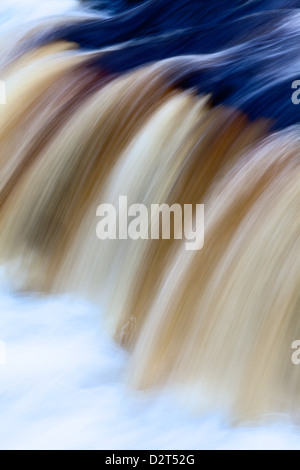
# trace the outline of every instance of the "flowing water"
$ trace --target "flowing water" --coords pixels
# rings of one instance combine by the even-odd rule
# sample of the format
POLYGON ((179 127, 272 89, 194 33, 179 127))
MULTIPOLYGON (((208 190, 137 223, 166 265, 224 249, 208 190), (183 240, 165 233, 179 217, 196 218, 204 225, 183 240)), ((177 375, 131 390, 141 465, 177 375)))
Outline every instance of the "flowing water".
MULTIPOLYGON (((290 363, 292 341, 300 338, 299 321, 294 320, 299 298, 295 285, 299 279, 299 211, 299 140, 296 127, 273 132, 269 114, 250 123, 244 113, 224 107, 210 109, 209 96, 177 91, 185 73, 222 66, 233 51, 175 59, 163 57, 123 76, 125 66, 116 52, 106 55, 89 47, 82 35, 83 51, 65 43, 73 40, 72 29, 52 44, 40 44, 54 27, 85 19, 107 17, 107 12, 94 13, 73 0, 2 0, 0 10, 2 43, 0 64, 7 87, 7 104, 3 106, 1 141, 9 160, 1 159, 1 230, 0 339, 6 362, 0 366, 0 448, 7 449, 95 449, 300 449, 300 432, 295 425, 300 373, 290 363), (116 203, 119 194, 128 194, 132 202, 184 201, 207 204, 208 252, 187 254, 179 244, 109 243, 100 247, 95 235, 95 213, 101 184, 101 201, 116 203), (26 43, 40 43, 37 51, 26 50, 26 43), (287 237, 272 236, 281 230, 289 231, 287 237), (273 275, 280 264, 280 277, 273 275), (101 71, 94 65, 103 60, 101 71), (281 365, 285 373, 278 378, 281 365), (34 30, 34 38, 25 35, 34 30), (189 319, 181 314, 190 311, 189 319)), ((286 73, 294 74, 293 65, 286 73)))

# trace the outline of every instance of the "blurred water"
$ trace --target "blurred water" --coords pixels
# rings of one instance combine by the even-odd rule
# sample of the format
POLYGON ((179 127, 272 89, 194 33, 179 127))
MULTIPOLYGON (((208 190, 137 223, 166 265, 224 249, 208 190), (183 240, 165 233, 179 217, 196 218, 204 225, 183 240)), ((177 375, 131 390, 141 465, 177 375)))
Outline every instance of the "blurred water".
POLYGON ((54 15, 60 15, 78 7, 79 2, 75 0, 7 0, 1 0, 0 6, 1 30, 8 25, 13 25, 20 21, 26 21, 37 20, 37 19, 54 15))
POLYGON ((300 436, 289 425, 242 429, 231 429, 215 416, 195 417, 184 411, 170 391, 159 395, 129 392, 126 387, 126 355, 103 333, 99 311, 82 301, 68 298, 51 299, 14 295, 2 281, 0 295, 0 338, 6 345, 6 365, 0 367, 0 448, 5 449, 54 449, 102 449, 162 449, 188 449, 267 448, 300 449, 300 436))
MULTIPOLYGON (((47 299, 34 296, 16 295, 10 288, 2 274, 0 285, 0 341, 5 342, 6 364, 0 366, 0 448, 5 449, 68 449, 78 448, 131 449, 279 449, 300 449, 300 433, 287 423, 263 427, 234 429, 216 416, 195 416, 185 411, 178 399, 169 390, 160 394, 135 393, 126 389, 126 354, 109 339, 103 330, 100 310, 80 300, 67 297, 47 299)), ((19 19, 34 20, 44 16, 66 13, 79 6, 75 0, 2 0, 0 10, 1 26, 15 24, 19 19)))

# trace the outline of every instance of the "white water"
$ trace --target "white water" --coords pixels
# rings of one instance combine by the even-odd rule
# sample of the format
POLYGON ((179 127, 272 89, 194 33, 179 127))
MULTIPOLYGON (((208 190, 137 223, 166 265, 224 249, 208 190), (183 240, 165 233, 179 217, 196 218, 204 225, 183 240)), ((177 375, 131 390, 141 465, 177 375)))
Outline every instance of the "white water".
POLYGON ((78 4, 77 0, 1 0, 0 7, 0 20, 1 30, 3 30, 4 25, 12 25, 17 24, 19 20, 26 21, 36 20, 44 17, 63 14, 77 8, 78 4))
MULTIPOLYGON (((102 328, 101 317, 99 310, 77 299, 65 298, 45 299, 34 296, 15 295, 2 275, 0 285, 0 341, 4 341, 6 346, 6 365, 0 365, 0 449, 210 449, 300 449, 300 432, 287 423, 255 428, 231 428, 216 416, 194 416, 185 411, 178 400, 168 391, 156 396, 144 393, 134 393, 126 388, 126 355, 106 335, 102 328)), ((26 16, 26 20, 36 19, 42 16, 67 12, 76 2, 69 0, 1 0, 0 22, 15 22, 18 17, 26 16)))

